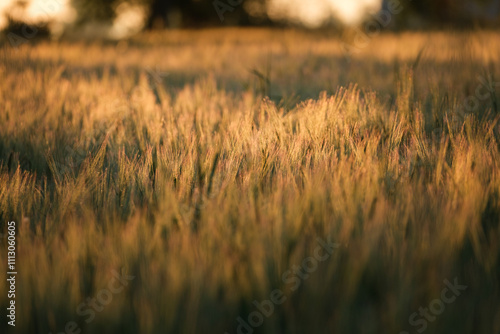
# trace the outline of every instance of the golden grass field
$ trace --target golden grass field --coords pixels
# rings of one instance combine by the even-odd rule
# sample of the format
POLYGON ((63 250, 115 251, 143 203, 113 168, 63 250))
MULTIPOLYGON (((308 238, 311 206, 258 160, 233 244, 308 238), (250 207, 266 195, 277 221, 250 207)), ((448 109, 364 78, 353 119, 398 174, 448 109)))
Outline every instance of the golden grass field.
MULTIPOLYGON (((4 40, 0 47, 0 245, 0 272, 7 273, 7 221, 16 221, 17 234, 16 328, 7 325, 4 315, 0 327, 1 333, 271 333, 275 334, 324 333, 500 333, 500 133, 498 97, 500 93, 500 33, 485 31, 468 32, 382 33, 347 60, 341 46, 351 35, 285 30, 216 29, 142 34, 127 41, 33 41, 14 49, 4 40), (435 315, 422 315, 420 308, 438 309, 447 283, 457 282, 468 287, 435 315), (260 321, 254 301, 269 300, 273 292, 282 291, 282 302, 260 321), (307 259, 317 253, 318 239, 337 244, 326 260, 307 267, 307 259), (131 277, 117 281, 118 272, 131 277), (109 293, 111 281, 117 290, 109 293)), ((0 305, 4 313, 8 305, 6 280, 0 280, 0 305)))

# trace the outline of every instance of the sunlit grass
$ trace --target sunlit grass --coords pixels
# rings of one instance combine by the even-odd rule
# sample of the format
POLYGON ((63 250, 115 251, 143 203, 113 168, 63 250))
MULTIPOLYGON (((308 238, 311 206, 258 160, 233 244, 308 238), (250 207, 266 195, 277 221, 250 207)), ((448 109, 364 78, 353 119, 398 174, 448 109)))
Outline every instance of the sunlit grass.
MULTIPOLYGON (((348 62, 336 38, 293 31, 216 30, 171 32, 164 35, 145 35, 117 45, 102 42, 42 43, 13 50, 5 44, 0 52, 0 214, 3 234, 10 219, 18 222, 18 317, 16 333, 62 333, 67 322, 74 321, 87 333, 236 333, 237 317, 246 318, 255 308, 252 301, 266 299, 274 288, 288 291, 281 274, 313 253, 319 237, 341 244, 329 260, 319 266, 255 333, 384 333, 415 332, 407 317, 439 296, 445 279, 457 278, 469 289, 427 328, 428 333, 498 333, 500 329, 500 227, 499 129, 495 90, 466 116, 457 110, 481 83, 477 76, 500 78, 497 68, 500 36, 489 32, 380 35, 348 62), (79 304, 97 295, 120 269, 136 278, 89 323, 76 310, 79 304), (267 77, 267 88, 255 72, 267 77)), ((0 270, 6 272, 6 256, 1 256, 0 270)), ((7 307, 7 297, 2 293, 0 307, 7 307)))

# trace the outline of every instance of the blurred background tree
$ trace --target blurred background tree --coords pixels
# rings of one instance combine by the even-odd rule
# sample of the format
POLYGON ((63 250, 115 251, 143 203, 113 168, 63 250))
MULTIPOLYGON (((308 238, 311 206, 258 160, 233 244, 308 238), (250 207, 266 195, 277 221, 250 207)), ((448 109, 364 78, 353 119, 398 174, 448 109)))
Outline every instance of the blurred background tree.
POLYGON ((248 25, 255 24, 256 20, 251 18, 248 11, 245 9, 249 3, 256 3, 265 4, 265 0, 222 0, 218 2, 226 5, 230 9, 222 22, 219 17, 215 8, 214 0, 101 0, 72 0, 73 5, 79 14, 78 23, 97 21, 108 21, 114 19, 116 15, 116 8, 123 3, 129 3, 135 5, 141 5, 146 8, 147 16, 145 23, 145 28, 150 30, 153 29, 199 27, 221 25, 248 25))
MULTIPOLYGON (((172 27, 194 27, 220 25, 237 25, 242 26, 253 25, 257 23, 271 23, 262 19, 258 20, 254 12, 248 10, 260 5, 261 7, 265 5, 266 0, 222 0, 218 1, 210 0, 145 0, 146 4, 149 9, 149 14, 145 27, 149 29, 172 27), (215 5, 222 5, 226 11, 223 22, 221 21, 215 5)), ((263 16, 264 13, 260 12, 258 16, 263 16)))
MULTIPOLYGON (((72 23, 65 26, 67 30, 76 29, 83 26, 93 26, 92 32, 99 32, 111 27, 124 5, 133 6, 142 10, 139 29, 190 28, 195 28, 211 26, 238 26, 283 24, 283 20, 274 23, 267 14, 268 4, 278 0, 0 0, 0 31, 7 21, 7 30, 18 29, 24 18, 19 13, 19 8, 25 8, 34 3, 39 7, 68 3, 73 7, 76 18, 72 23), (17 15, 11 15, 15 8, 17 15)), ((381 0, 382 7, 386 7, 392 2, 397 1, 404 10, 392 18, 390 29, 415 29, 453 27, 466 28, 480 26, 487 27, 498 26, 500 15, 500 0, 420 0, 416 1, 402 0, 381 0)), ((324 0, 323 4, 329 1, 341 4, 343 0, 324 0)), ((335 20, 329 20, 330 26, 338 26, 335 20)), ((290 1, 288 7, 298 5, 290 1)), ((289 24, 297 24, 297 21, 290 20, 289 24)), ((313 2, 308 2, 306 6, 314 6, 313 2)), ((287 7, 287 1, 280 1, 287 7)), ((121 21, 129 21, 128 16, 121 21)), ((284 12, 291 8, 282 8, 284 12)))
MULTIPOLYGON (((422 0, 409 2, 401 0, 405 10, 395 18, 394 28, 401 29, 442 28, 468 28, 476 26, 489 27, 498 25, 500 16, 500 0, 466 0, 462 1, 446 0, 422 0)), ((392 0, 383 0, 383 6, 387 7, 392 0)))
POLYGON ((115 18, 115 9, 119 1, 115 0, 72 0, 72 4, 78 13, 77 24, 82 23, 88 21, 107 21, 111 20, 115 18))

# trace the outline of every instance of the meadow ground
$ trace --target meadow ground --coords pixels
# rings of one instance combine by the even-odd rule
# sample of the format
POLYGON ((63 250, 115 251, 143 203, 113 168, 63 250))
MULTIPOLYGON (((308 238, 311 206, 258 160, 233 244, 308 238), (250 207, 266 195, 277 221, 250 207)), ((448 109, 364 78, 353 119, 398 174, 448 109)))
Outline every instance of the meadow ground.
MULTIPOLYGON (((339 36, 326 32, 316 34, 292 30, 262 30, 224 29, 143 34, 125 42, 82 41, 30 42, 13 49, 4 39, 0 54, 0 272, 7 273, 7 222, 16 221, 16 328, 8 326, 4 315, 0 325, 1 333, 318 333, 500 333, 500 136, 498 96, 500 92, 500 33, 484 31, 382 34, 371 39, 357 53, 346 59, 339 36)), ((8 281, 0 280, 2 315, 8 306, 8 281)))

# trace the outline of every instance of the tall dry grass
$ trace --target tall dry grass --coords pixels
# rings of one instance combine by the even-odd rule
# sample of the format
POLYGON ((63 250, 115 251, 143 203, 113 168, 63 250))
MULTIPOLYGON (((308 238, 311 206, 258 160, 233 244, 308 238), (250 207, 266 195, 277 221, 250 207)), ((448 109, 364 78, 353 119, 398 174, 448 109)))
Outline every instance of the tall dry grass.
MULTIPOLYGON (((184 31, 145 35, 120 44, 100 42, 46 42, 13 49, 4 44, 0 52, 0 227, 5 234, 7 220, 18 222, 17 326, 14 330, 1 321, 2 333, 60 333, 71 320, 85 333, 236 333, 238 316, 246 319, 255 308, 252 302, 267 299, 274 288, 286 291, 287 299, 254 333, 383 333, 416 332, 407 317, 440 296, 444 281, 456 278, 469 288, 427 327, 427 333, 500 333, 500 213, 499 136, 497 88, 468 115, 459 112, 459 107, 480 83, 477 76, 500 78, 496 65, 500 54, 500 36, 494 32, 382 34, 348 61, 343 56, 338 39, 289 30, 218 30, 210 31, 184 31), (317 238, 329 239, 342 245, 292 293, 281 275, 315 252, 317 238), (76 311, 79 304, 97 295, 112 278, 113 269, 136 277, 89 323, 76 311)), ((0 272, 7 272, 6 256, 1 257, 0 272)), ((8 300, 2 292, 0 306, 5 311, 8 300)), ((0 280, 1 291, 7 291, 6 280, 0 280)), ((7 249, 4 236, 0 248, 7 249)))

